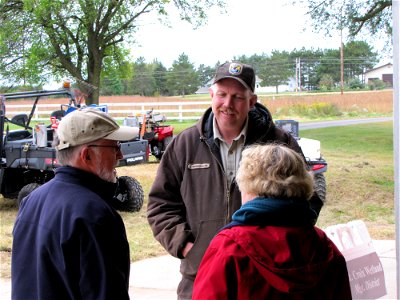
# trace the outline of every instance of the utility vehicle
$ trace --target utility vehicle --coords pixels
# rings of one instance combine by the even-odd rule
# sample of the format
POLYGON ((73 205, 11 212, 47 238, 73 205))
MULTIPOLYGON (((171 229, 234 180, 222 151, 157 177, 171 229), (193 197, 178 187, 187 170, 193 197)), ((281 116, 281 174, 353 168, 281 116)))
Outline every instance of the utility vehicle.
MULTIPOLYGON (((0 171, 0 193, 7 198, 17 199, 18 203, 33 190, 54 177, 54 169, 58 167, 55 150, 52 146, 53 135, 56 129, 58 120, 68 113, 80 107, 81 103, 76 99, 73 91, 67 86, 59 90, 45 90, 11 93, 0 95, 0 154, 1 158, 0 171), (45 97, 58 97, 67 98, 67 104, 62 104, 59 110, 52 112, 50 116, 43 116, 46 121, 34 124, 32 119, 39 101, 45 97), (16 99, 33 99, 32 107, 29 115, 25 113, 16 114, 8 119, 6 110, 7 102, 16 99)), ((117 209, 124 211, 138 211, 142 207, 144 197, 142 187, 136 179, 126 176, 122 176, 118 178, 119 188, 116 194, 114 204, 117 209)), ((148 141, 138 137, 136 139, 121 143, 121 149, 123 156, 119 163, 119 167, 148 162, 148 141)), ((101 105, 98 109, 105 109, 101 105)), ((139 132, 138 128, 132 130, 139 132)))

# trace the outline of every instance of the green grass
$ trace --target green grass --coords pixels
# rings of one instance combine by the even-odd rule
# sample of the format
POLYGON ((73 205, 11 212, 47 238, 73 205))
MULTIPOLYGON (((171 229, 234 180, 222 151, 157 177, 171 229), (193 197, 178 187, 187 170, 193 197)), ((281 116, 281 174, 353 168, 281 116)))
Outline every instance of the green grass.
MULTIPOLYGON (((332 225, 360 219, 365 221, 373 239, 395 239, 393 144, 392 122, 378 123, 307 130, 302 130, 299 136, 321 140, 322 153, 328 164, 328 170, 325 174, 327 182, 327 201, 321 212, 317 225, 322 228, 332 225)), ((145 193, 145 201, 143 209, 137 213, 121 213, 125 223, 133 261, 161 255, 167 253, 153 237, 146 218, 147 197, 158 167, 157 161, 153 159, 151 163, 135 166, 118 168, 119 175, 128 175, 137 178, 142 185, 145 193)), ((14 201, 9 199, 0 199, 0 277, 10 277, 10 262, 12 243, 12 226, 17 212, 17 208, 14 201)), ((169 122, 176 128, 175 134, 195 122, 169 122)))
POLYGON ((392 122, 384 122, 359 125, 355 126, 346 126, 309 130, 304 130, 299 134, 304 137, 321 140, 321 151, 328 164, 328 170, 326 174, 327 186, 327 202, 317 223, 321 228, 334 224, 347 222, 351 220, 360 219, 365 221, 372 237, 378 239, 394 239, 395 235, 394 196, 393 136, 392 122))

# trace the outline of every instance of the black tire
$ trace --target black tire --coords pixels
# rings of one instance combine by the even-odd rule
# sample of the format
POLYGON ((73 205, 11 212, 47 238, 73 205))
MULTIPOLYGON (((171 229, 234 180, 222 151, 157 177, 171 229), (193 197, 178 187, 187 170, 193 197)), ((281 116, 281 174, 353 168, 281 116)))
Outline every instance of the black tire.
POLYGON ((326 200, 326 181, 323 173, 317 173, 319 174, 314 174, 314 187, 315 191, 324 204, 326 200))
POLYGON ((138 212, 142 208, 144 200, 144 193, 141 185, 136 179, 129 176, 122 176, 118 178, 118 187, 116 195, 113 199, 112 206, 116 209, 120 211, 131 212, 138 212))
POLYGON ((165 137, 163 141, 159 142, 158 141, 158 146, 157 151, 153 151, 154 154, 158 161, 160 161, 162 157, 162 156, 165 151, 167 147, 171 142, 173 138, 172 136, 167 136, 169 137, 165 137))
POLYGON ((39 183, 29 183, 22 188, 18 194, 17 203, 18 201, 18 206, 20 207, 25 197, 27 196, 34 190, 41 186, 39 183))
POLYGON ((173 139, 173 136, 168 136, 167 138, 166 136, 163 142, 163 146, 162 151, 164 152, 169 144, 170 144, 173 139))

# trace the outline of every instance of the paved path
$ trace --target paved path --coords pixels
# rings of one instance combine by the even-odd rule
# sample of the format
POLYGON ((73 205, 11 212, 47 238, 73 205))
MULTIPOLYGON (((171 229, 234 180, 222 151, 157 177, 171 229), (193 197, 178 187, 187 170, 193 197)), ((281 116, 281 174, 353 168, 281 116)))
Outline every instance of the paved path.
MULTIPOLYGON (((393 121, 393 117, 380 117, 376 118, 371 118, 357 119, 337 120, 327 121, 311 122, 307 123, 303 122, 300 122, 299 125, 300 132, 304 129, 310 129, 323 128, 337 126, 344 126, 355 125, 372 123, 393 121)), ((301 132, 300 135, 301 137, 301 132)))

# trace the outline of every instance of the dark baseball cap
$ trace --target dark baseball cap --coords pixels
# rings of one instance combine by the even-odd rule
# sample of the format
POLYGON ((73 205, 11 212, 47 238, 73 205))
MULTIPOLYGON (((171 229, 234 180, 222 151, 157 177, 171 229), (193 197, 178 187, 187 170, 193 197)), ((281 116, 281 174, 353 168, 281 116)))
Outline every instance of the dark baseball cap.
POLYGON ((248 89, 254 92, 255 88, 255 72, 253 68, 249 65, 238 62, 226 62, 218 67, 214 78, 213 83, 215 83, 223 79, 227 78, 231 78, 235 79, 248 89))

